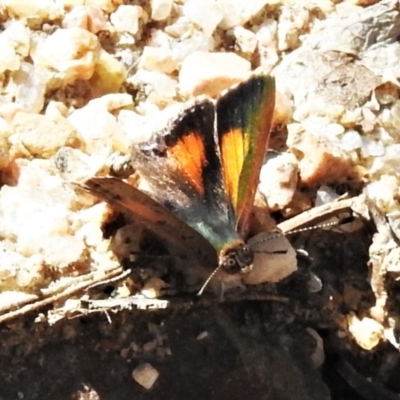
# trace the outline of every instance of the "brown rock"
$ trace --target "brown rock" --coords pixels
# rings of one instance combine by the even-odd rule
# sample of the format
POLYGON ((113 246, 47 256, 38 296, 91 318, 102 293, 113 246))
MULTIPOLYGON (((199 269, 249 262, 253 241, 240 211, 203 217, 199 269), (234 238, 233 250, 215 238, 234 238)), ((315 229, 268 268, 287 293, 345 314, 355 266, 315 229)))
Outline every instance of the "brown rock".
POLYGON ((48 158, 55 154, 60 148, 65 146, 76 147, 80 147, 81 140, 78 134, 71 124, 65 118, 60 116, 56 117, 51 117, 37 114, 33 114, 22 112, 18 112, 15 116, 12 122, 12 126, 15 134, 23 145, 33 157, 48 158))

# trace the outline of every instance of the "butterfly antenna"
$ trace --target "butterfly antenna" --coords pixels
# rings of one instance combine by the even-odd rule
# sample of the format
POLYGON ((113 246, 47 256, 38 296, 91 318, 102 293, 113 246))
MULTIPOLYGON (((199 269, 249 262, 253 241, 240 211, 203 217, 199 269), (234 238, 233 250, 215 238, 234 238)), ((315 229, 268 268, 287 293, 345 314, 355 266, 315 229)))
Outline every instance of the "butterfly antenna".
POLYGON ((336 226, 340 224, 340 221, 336 222, 334 222, 319 224, 314 226, 302 228, 297 229, 283 233, 278 233, 275 235, 265 238, 253 243, 252 245, 256 245, 262 243, 282 237, 283 237, 294 234, 313 230, 318 229, 331 227, 336 226))
POLYGON ((201 296, 211 280, 212 280, 216 273, 220 270, 221 266, 222 265, 218 265, 214 270, 209 276, 204 283, 197 294, 197 296, 201 296))

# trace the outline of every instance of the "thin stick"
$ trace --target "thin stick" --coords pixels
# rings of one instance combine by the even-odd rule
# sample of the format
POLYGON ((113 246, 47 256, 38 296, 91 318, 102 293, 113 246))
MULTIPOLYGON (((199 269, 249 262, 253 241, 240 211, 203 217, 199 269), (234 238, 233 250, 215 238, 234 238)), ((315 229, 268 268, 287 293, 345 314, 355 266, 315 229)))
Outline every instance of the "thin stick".
MULTIPOLYGON (((43 300, 35 301, 34 303, 28 304, 22 307, 17 310, 9 312, 0 316, 0 323, 6 322, 18 317, 25 315, 25 314, 38 309, 45 306, 69 297, 74 294, 81 291, 91 285, 92 285, 98 281, 102 281, 105 279, 104 275, 96 278, 99 273, 100 272, 96 272, 89 275, 90 276, 85 276, 85 281, 73 286, 74 287, 69 287, 61 292, 51 295, 47 295, 43 300)), ((108 278, 111 278, 116 275, 120 274, 120 268, 116 268, 116 269, 108 272, 108 278)), ((61 290, 58 287, 57 290, 61 290)))
POLYGON ((331 202, 304 212, 290 219, 285 221, 278 224, 278 228, 282 231, 283 234, 293 231, 297 229, 304 228, 308 225, 313 225, 317 224, 322 221, 330 218, 343 212, 348 212, 352 210, 352 207, 357 198, 352 198, 339 201, 331 202))

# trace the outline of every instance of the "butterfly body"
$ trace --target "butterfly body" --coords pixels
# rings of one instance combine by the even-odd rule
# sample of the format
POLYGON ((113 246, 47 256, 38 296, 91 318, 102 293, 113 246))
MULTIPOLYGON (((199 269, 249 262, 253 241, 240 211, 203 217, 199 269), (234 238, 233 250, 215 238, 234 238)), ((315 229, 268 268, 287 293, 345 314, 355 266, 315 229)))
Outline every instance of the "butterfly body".
POLYGON ((116 178, 91 178, 85 184, 86 188, 115 207, 142 223, 150 230, 183 252, 194 253, 200 263, 209 263, 204 268, 213 269, 218 265, 228 273, 246 272, 251 268, 254 255, 246 243, 250 216, 258 183, 259 174, 269 137, 275 97, 274 78, 262 75, 253 77, 222 94, 216 102, 208 98, 199 100, 189 107, 162 132, 151 146, 136 146, 132 158, 132 164, 146 180, 150 188, 150 196, 116 178))

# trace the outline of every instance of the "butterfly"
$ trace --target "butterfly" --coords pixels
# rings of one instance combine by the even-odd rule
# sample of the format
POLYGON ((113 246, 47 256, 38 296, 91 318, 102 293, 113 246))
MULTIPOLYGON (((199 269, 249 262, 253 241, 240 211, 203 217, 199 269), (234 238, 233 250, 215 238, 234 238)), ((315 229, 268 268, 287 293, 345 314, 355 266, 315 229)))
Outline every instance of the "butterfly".
POLYGON ((188 268, 200 267, 210 275, 210 271, 222 271, 228 274, 246 273, 252 269, 254 253, 246 243, 249 231, 249 221, 259 180, 259 176, 270 134, 275 102, 275 81, 271 76, 256 75, 222 93, 216 101, 209 98, 198 99, 173 120, 150 145, 135 146, 132 157, 132 166, 145 178, 150 188, 149 195, 119 179, 111 177, 94 177, 84 183, 85 188, 147 229, 188 260, 188 268))

